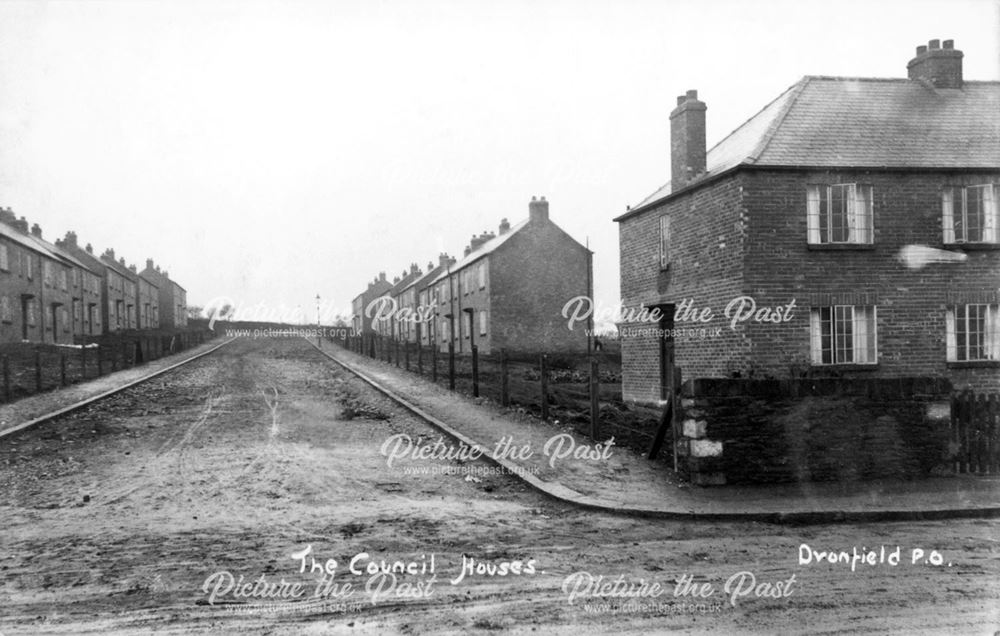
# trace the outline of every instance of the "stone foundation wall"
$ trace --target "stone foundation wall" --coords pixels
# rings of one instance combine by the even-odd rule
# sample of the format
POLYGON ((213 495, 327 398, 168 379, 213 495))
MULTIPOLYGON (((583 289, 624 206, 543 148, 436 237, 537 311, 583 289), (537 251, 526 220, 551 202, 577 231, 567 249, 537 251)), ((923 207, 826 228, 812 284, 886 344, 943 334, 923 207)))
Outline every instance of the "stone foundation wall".
POLYGON ((945 467, 949 451, 949 381, 941 378, 898 378, 894 379, 835 379, 787 380, 696 379, 683 384, 679 414, 682 434, 678 442, 679 467, 688 480, 700 485, 719 485, 728 483, 851 480, 922 477, 945 467))

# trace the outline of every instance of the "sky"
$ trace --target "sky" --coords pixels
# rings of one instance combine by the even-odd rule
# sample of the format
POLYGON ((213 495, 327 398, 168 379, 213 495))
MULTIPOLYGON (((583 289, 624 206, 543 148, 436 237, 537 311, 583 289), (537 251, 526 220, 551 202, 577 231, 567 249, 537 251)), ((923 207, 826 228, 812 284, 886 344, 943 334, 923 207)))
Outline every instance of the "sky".
POLYGON ((415 262, 424 268, 442 252, 460 255, 470 236, 527 218, 531 196, 547 196, 553 221, 595 252, 595 299, 600 306, 619 302, 619 231, 612 219, 669 180, 669 115, 677 96, 692 88, 706 104, 709 148, 804 75, 903 77, 917 45, 950 38, 963 53, 965 79, 1000 80, 1000 0, 765 2, 713 0, 330 2, 88 1, 26 2, 0 0, 0 204, 40 225, 50 241, 72 230, 99 252, 110 247, 141 269, 150 257, 187 290, 189 305, 204 305, 225 297, 238 307, 316 316, 317 294, 325 317, 350 309, 350 301, 382 270, 391 279, 415 262))

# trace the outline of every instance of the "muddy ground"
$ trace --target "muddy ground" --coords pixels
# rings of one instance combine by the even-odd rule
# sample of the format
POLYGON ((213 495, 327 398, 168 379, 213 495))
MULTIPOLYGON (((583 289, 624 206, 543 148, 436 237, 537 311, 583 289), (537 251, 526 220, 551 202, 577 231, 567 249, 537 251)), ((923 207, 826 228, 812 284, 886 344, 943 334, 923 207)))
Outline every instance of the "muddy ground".
POLYGON ((490 465, 480 461, 406 459, 389 468, 379 449, 395 433, 436 440, 438 433, 341 370, 300 340, 241 340, 187 366, 60 419, 0 439, 0 634, 64 633, 502 633, 917 633, 994 634, 1000 627, 1000 522, 983 520, 795 526, 650 520, 581 510, 537 494, 512 476, 489 474, 490 465), (898 565, 799 564, 801 544, 820 550, 901 549, 898 565), (472 574, 454 582, 468 558, 507 574, 472 574), (369 575, 363 568, 381 562, 411 564, 408 572, 369 575), (676 582, 689 576, 706 597, 675 596, 676 582), (732 602, 725 583, 740 572, 749 572, 740 590, 748 593, 732 602), (593 591, 628 592, 630 597, 590 595, 593 591), (913 549, 924 550, 924 561, 911 563, 913 549), (930 564, 931 550, 941 555, 941 565, 930 564), (597 587, 582 572, 605 579, 597 587))

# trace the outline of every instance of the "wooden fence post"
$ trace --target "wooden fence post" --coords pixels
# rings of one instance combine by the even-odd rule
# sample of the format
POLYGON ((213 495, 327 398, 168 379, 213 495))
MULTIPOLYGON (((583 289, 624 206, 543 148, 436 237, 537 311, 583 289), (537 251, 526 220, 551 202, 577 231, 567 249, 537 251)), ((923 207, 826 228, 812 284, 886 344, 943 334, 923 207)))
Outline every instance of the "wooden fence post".
POLYGON ((508 361, 506 349, 501 349, 500 354, 501 380, 501 405, 507 408, 510 404, 509 379, 509 374, 508 361))
POLYGON ((5 354, 2 359, 3 375, 4 389, 5 401, 10 401, 11 399, 10 373, 9 358, 5 354))
POLYGON ((418 374, 423 377, 423 357, 422 353, 423 349, 422 345, 418 340, 417 345, 417 364, 418 374))
POLYGON ((41 357, 40 350, 36 347, 34 354, 35 370, 36 392, 42 392, 42 380, 41 361, 41 357))
POLYGON ((102 355, 103 349, 102 345, 98 342, 97 353, 97 362, 98 376, 103 375, 103 364, 102 355))
POLYGON ((590 361, 590 416, 590 436, 591 440, 596 440, 599 433, 599 420, 600 416, 599 405, 599 367, 596 355, 592 355, 590 361))
POLYGON ((404 347, 405 363, 405 367, 406 371, 410 371, 410 349, 408 341, 404 341, 403 345, 404 347))
POLYGON ((448 350, 449 356, 449 390, 455 390, 455 358, 454 343, 450 341, 448 350))
POLYGON ((65 387, 67 385, 66 370, 66 358, 64 353, 60 353, 60 368, 61 386, 65 387))
POLYGON ((541 416, 543 420, 549 420, 548 390, 548 375, 547 354, 541 354, 540 359, 540 378, 541 400, 541 416))
POLYGON ((395 366, 399 367, 400 365, 399 345, 399 341, 393 338, 393 347, 395 359, 395 366))
POLYGON ((432 381, 437 382, 438 378, 437 359, 438 345, 435 343, 431 343, 431 353, 432 375, 432 381))
POLYGON ((479 359, 478 352, 478 345, 473 344, 471 347, 472 361, 472 371, 473 393, 473 397, 479 397, 479 382, 478 363, 479 359))

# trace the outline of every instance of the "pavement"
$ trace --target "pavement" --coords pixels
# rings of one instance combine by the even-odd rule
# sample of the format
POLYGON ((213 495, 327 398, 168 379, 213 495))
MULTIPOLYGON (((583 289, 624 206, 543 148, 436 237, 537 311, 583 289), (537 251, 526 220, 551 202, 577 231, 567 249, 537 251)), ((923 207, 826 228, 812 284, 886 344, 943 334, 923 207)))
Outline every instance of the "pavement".
POLYGON ((161 374, 179 365, 206 354, 232 340, 213 339, 201 345, 140 365, 130 367, 66 387, 40 393, 0 406, 0 439, 7 435, 42 422, 52 417, 75 410, 101 398, 161 374))
POLYGON ((874 520, 907 520, 1000 516, 1000 476, 971 476, 935 477, 917 480, 893 480, 695 487, 679 481, 675 473, 662 463, 649 460, 626 448, 599 447, 571 430, 486 400, 455 393, 388 363, 367 358, 326 342, 320 351, 443 432, 454 447, 454 440, 483 450, 482 458, 499 466, 545 494, 583 507, 648 517, 802 523, 874 520), (503 453, 513 448, 521 452, 503 453))

